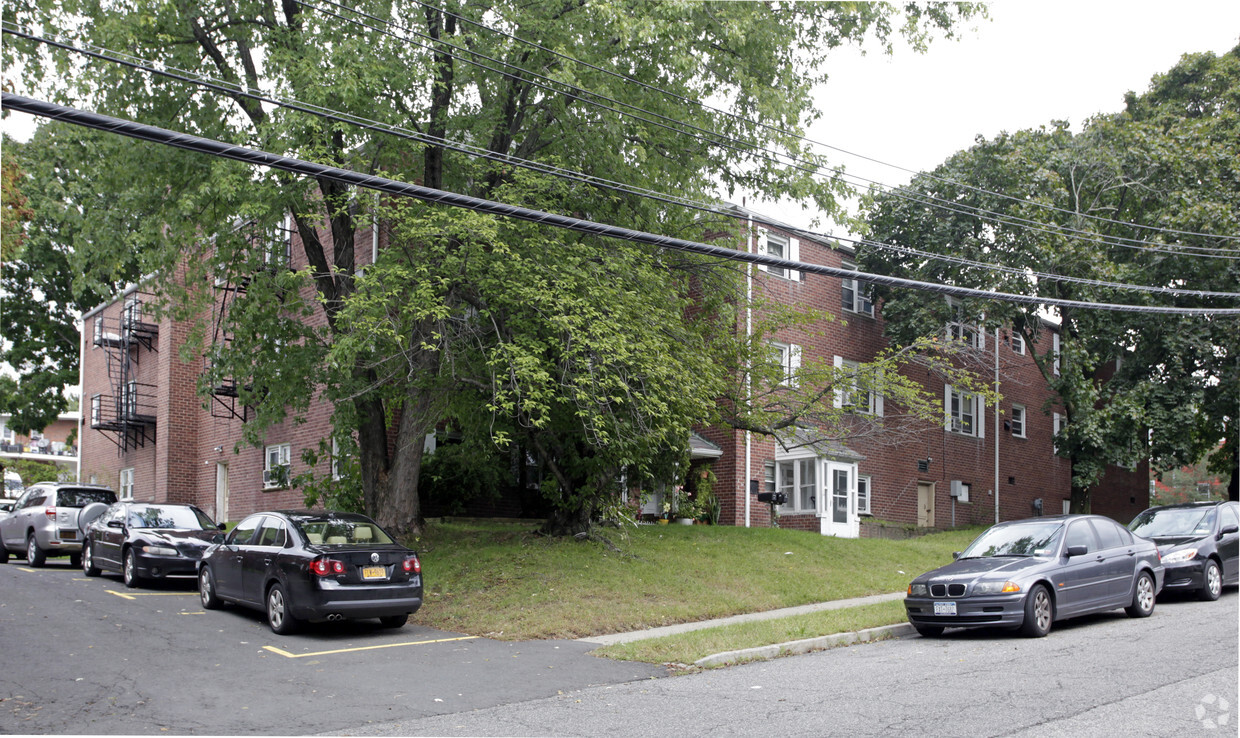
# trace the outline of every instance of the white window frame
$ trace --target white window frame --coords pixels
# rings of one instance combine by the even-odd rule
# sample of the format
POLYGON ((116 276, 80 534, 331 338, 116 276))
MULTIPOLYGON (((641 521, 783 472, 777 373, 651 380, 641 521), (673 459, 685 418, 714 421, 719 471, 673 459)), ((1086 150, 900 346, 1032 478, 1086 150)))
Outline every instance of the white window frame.
POLYGON ((1060 374, 1060 334, 1057 332, 1052 332, 1052 369, 1054 375, 1059 376, 1060 374))
POLYGON ((286 214, 280 224, 265 237, 262 247, 262 256, 264 264, 271 269, 291 268, 292 260, 292 238, 293 220, 291 214, 286 214))
POLYGON ((1026 351, 1024 337, 1016 331, 1014 329, 1010 335, 1010 343, 1013 353, 1020 355, 1025 355, 1026 351))
POLYGON ((984 438, 985 422, 985 402, 979 395, 958 391, 950 385, 945 385, 944 404, 946 429, 951 432, 966 436, 978 438, 984 438), (968 409, 972 411, 966 428, 966 404, 968 409))
POLYGON ((857 514, 872 514, 872 498, 871 494, 872 488, 872 480, 870 475, 857 475, 856 480, 857 487, 856 496, 857 514))
POLYGON ((291 443, 286 443, 267 445, 264 454, 265 460, 264 464, 263 489, 273 489, 288 486, 288 479, 291 468, 291 443), (283 468, 283 474, 278 473, 279 468, 283 468))
POLYGON ((135 469, 131 467, 120 470, 118 486, 121 500, 132 500, 134 496, 134 475, 135 469))
POLYGON ((1052 448, 1055 454, 1059 454, 1059 448, 1057 442, 1057 436, 1066 424, 1066 417, 1058 412, 1052 413, 1053 425, 1052 448))
POLYGON ((798 376, 801 365, 801 359, 802 349, 800 345, 777 342, 769 343, 773 353, 778 353, 778 361, 782 369, 783 380, 779 381, 781 385, 793 387, 798 386, 798 376))
POLYGON ((986 347, 986 337, 981 325, 977 324, 964 322, 960 317, 964 307, 956 300, 949 297, 948 302, 957 319, 949 322, 946 327, 945 333, 948 340, 957 340, 962 341, 972 348, 983 351, 986 347))
POLYGON ((101 422, 102 406, 102 395, 97 393, 91 396, 90 401, 90 421, 92 425, 96 425, 101 422))
POLYGON ((774 463, 776 474, 776 490, 785 493, 788 502, 778 507, 781 514, 816 514, 818 510, 818 502, 822 489, 819 471, 820 459, 814 456, 795 457, 797 458, 779 459, 774 463), (807 481, 809 474, 814 478, 807 481))
MULTIPOLYGON (((776 234, 759 227, 757 239, 757 253, 766 256, 792 261, 800 261, 799 246, 799 239, 781 234, 776 234)), ((774 276, 793 281, 801 281, 801 271, 759 264, 758 269, 774 276)))
POLYGON ((334 480, 340 480, 342 477, 341 468, 341 460, 339 444, 336 438, 332 438, 331 443, 331 457, 330 461, 331 477, 334 480))
POLYGON ((103 336, 103 315, 98 315, 93 318, 92 341, 92 348, 98 348, 103 336))
MULTIPOLYGON (((842 307, 847 311, 874 317, 874 307, 869 286, 861 284, 857 280, 849 278, 841 278, 842 294, 842 307)), ((844 260, 841 268, 853 271, 858 271, 854 262, 844 260)))
POLYGON ((1013 403, 1011 413, 1010 425, 1012 436, 1019 438, 1027 438, 1027 424, 1028 414, 1025 406, 1021 404, 1013 403))
MULTIPOLYGON (((879 416, 883 416, 883 399, 880 394, 867 390, 859 390, 854 382, 851 387, 842 389, 838 387, 834 389, 834 407, 839 408, 850 408, 857 412, 879 416), (864 395, 864 400, 857 402, 861 395, 864 395)), ((854 374, 860 369, 860 363, 835 355, 834 360, 834 366, 838 369, 848 369, 854 374)))

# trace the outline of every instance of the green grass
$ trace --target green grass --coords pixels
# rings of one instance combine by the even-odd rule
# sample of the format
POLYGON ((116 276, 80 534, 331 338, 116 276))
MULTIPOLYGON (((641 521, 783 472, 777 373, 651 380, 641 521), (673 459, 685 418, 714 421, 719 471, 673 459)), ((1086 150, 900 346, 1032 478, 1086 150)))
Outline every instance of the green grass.
POLYGON ((586 637, 874 594, 903 591, 913 576, 951 561, 951 552, 963 549, 980 529, 964 529, 900 541, 832 538, 799 531, 712 526, 644 526, 606 533, 622 553, 596 542, 544 538, 534 535, 532 525, 479 521, 430 524, 424 537, 413 545, 421 554, 425 583, 424 607, 412 617, 415 623, 451 631, 512 640, 586 637))
POLYGON ((903 601, 893 601, 787 617, 708 628, 692 632, 602 647, 593 653, 620 660, 689 665, 706 656, 731 651, 854 631, 905 622, 906 618, 903 601))

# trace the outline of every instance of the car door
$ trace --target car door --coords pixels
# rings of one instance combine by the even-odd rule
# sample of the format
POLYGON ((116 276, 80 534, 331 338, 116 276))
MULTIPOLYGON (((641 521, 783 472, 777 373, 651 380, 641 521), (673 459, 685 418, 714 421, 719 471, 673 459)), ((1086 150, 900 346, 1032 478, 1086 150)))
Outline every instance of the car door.
POLYGON ((1109 519, 1095 518, 1089 521, 1094 528, 1098 539, 1100 548, 1098 556, 1104 567, 1106 602, 1113 607, 1126 606, 1131 603, 1131 596, 1135 578, 1137 560, 1136 551, 1131 534, 1109 519))
POLYGON ((102 564, 104 568, 120 570, 121 566, 121 552, 125 535, 125 527, 128 505, 121 504, 113 507, 101 517, 93 532, 94 543, 92 554, 98 567, 102 564))
POLYGON ((15 503, 11 514, 0 520, 0 539, 6 548, 13 550, 21 550, 24 546, 24 532, 26 528, 22 523, 22 510, 26 507, 28 502, 37 492, 37 488, 31 487, 22 494, 15 503))
POLYGON ((288 532, 284 521, 274 516, 267 516, 263 520, 253 544, 247 548, 243 556, 242 571, 243 585, 248 596, 261 601, 265 594, 263 591, 269 570, 274 566, 276 557, 285 546, 288 540, 288 532))
POLYGON ((37 486, 30 489, 16 508, 11 516, 4 521, 11 525, 5 534, 5 543, 8 548, 18 550, 24 550, 27 536, 26 532, 36 525, 35 515, 45 515, 43 506, 47 499, 49 491, 46 487, 37 486))
POLYGON ((1228 584, 1236 584, 1240 579, 1240 529, 1240 503, 1228 502, 1221 505, 1219 526, 1218 551, 1222 561, 1223 575, 1223 581, 1228 584))
POLYGON ((1065 535, 1062 563, 1056 577, 1056 610, 1058 615, 1065 617, 1088 612, 1107 599, 1104 559, 1099 557, 1099 545, 1093 528, 1087 518, 1069 521, 1065 535), (1084 547, 1084 552, 1069 556, 1067 552, 1075 547, 1084 547))
POLYGON ((214 575, 216 591, 221 598, 251 602, 257 601, 246 597, 243 585, 243 560, 263 518, 261 515, 254 515, 243 520, 227 535, 224 542, 212 555, 209 562, 214 575))

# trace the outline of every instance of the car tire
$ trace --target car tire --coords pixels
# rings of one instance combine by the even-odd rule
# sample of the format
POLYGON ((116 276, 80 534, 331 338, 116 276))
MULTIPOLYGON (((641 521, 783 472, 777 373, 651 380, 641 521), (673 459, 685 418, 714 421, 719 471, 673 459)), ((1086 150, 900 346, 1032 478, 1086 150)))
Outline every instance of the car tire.
POLYGON ((42 567, 46 562, 46 552, 40 547, 33 532, 29 534, 27 541, 26 556, 28 564, 33 567, 42 567))
POLYGON ((137 588, 141 583, 141 578, 137 572, 137 568, 136 555, 132 547, 125 550, 122 572, 123 580, 127 588, 137 588))
POLYGON ((1198 593, 1199 599, 1205 601, 1214 601, 1219 599, 1222 589, 1222 572, 1217 562, 1208 558, 1203 575, 1203 584, 1198 593))
POLYGON ((199 593, 202 607, 207 610, 221 609, 223 603, 217 593, 213 575, 209 567, 205 566, 200 570, 198 577, 199 593))
POLYGON ((1154 581, 1152 576, 1147 572, 1140 572, 1135 584, 1132 604, 1125 608, 1126 615, 1135 618, 1142 618, 1150 616, 1154 612, 1155 602, 1154 581))
POLYGON ((80 567, 81 565, 81 558, 82 556, 80 552, 70 553, 70 565, 75 568, 80 567))
POLYGON ((944 631, 944 626, 924 625, 914 625, 915 630, 923 637, 932 638, 941 636, 944 631))
POLYGON ((1026 598, 1024 610, 1024 621, 1021 626, 1020 631, 1024 636, 1034 638, 1044 637, 1049 634, 1053 623, 1054 605, 1049 592, 1043 584, 1036 584, 1030 591, 1026 598))
POLYGON ((271 585, 266 596, 266 609, 268 622, 271 629, 276 635, 287 635, 296 631, 298 626, 298 622, 291 612, 290 603, 282 585, 278 582, 271 585))
POLYGON ((101 575, 101 570, 94 566, 93 555, 89 541, 83 544, 83 550, 81 556, 81 564, 83 572, 87 577, 97 577, 101 575))
POLYGON ((393 629, 403 627, 407 622, 408 618, 408 614, 400 614, 402 615, 386 616, 380 617, 379 620, 383 627, 393 629))
POLYGON ((0 564, 5 564, 8 562, 10 554, 7 548, 0 543, 0 564))

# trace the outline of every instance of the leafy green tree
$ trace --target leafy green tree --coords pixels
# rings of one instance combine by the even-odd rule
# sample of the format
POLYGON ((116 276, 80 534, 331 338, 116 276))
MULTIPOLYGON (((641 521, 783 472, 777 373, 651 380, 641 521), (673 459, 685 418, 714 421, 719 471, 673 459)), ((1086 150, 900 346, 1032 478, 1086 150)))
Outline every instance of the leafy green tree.
MULTIPOLYGON (((1170 73, 1156 78, 1146 95, 1129 94, 1125 112, 1094 118, 1075 136, 1064 122, 981 140, 899 191, 874 194, 866 214, 870 237, 883 244, 917 249, 870 248, 859 261, 862 269, 938 282, 1071 300, 1186 307, 1234 306, 1234 301, 1193 294, 1191 290, 1235 293, 1240 276, 1240 208, 1235 184, 1240 151, 1235 100, 1240 90, 1240 67, 1235 49, 1222 57, 1206 54, 1186 56, 1170 73), (1116 282, 1186 291, 1173 294, 1121 289, 1116 282), (1074 282, 1048 278, 1045 274, 1069 276, 1074 282)), ((1061 327, 1060 354, 1052 355, 1052 341, 1043 340, 1037 364, 1067 413, 1067 424, 1057 439, 1058 453, 1073 461, 1072 510, 1089 511, 1089 491, 1111 464, 1131 466, 1148 456, 1162 469, 1189 463, 1227 435, 1227 457, 1234 459, 1240 336, 1235 320, 1072 308, 971 302, 958 306, 902 291, 881 289, 889 331, 901 343, 958 317, 1021 333, 1027 341, 1043 335, 1045 314, 1054 313, 1061 327)))
MULTIPOLYGON (((549 166, 602 180, 702 199, 721 187, 810 201, 831 213, 842 190, 806 171, 826 162, 791 133, 817 116, 808 91, 825 77, 825 50, 872 39, 887 48, 900 36, 919 48, 981 10, 970 4, 647 2, 361 2, 353 5, 255 2, 182 4, 43 1, 8 9, 14 19, 79 31, 82 41, 218 80, 231 91, 220 94, 111 63, 95 62, 58 77, 73 62, 39 43, 16 40, 7 46, 46 94, 153 124, 463 193, 669 233, 704 233, 692 215, 653 200, 549 176, 549 166), (365 118, 368 127, 309 114, 308 106, 365 118), (300 101, 300 110, 257 100, 259 90, 300 101), (786 169, 766 148, 808 161, 810 168, 786 169), (726 113, 684 100, 726 100, 726 113), (380 130, 399 125, 414 141, 380 130), (531 159, 544 173, 522 172, 531 159)), ((246 438, 257 443, 265 430, 326 395, 336 401, 337 440, 354 448, 364 507, 396 531, 418 529, 422 439, 443 417, 537 452, 559 511, 552 530, 575 530, 607 501, 600 491, 618 468, 640 476, 672 468, 720 381, 703 346, 711 324, 685 321, 690 306, 710 317, 717 308, 695 304, 688 277, 705 271, 695 261, 420 204, 378 202, 329 178, 304 179, 152 149, 145 163, 128 171, 137 197, 145 196, 163 227, 163 246, 148 258, 170 274, 188 248, 211 235, 211 255, 188 265, 187 286, 219 279, 248 286, 231 306, 203 389, 228 379, 253 412, 246 438), (261 232, 280 222, 290 212, 309 268, 298 273, 266 269, 261 232), (390 245, 360 279, 354 272, 359 233, 375 221, 390 224, 390 245)), ((185 290, 176 308, 187 316, 204 309, 209 290, 185 290)), ((199 331, 205 350, 219 331, 199 331)))

